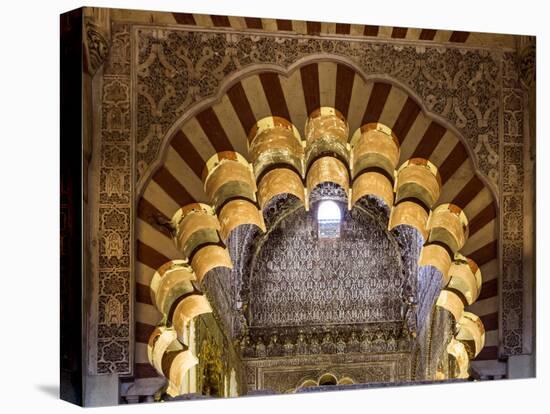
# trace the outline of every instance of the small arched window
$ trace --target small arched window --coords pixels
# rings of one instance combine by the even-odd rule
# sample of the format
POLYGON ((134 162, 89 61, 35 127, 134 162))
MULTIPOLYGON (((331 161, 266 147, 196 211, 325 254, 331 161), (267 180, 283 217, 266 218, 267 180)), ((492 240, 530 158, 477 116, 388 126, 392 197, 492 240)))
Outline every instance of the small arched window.
POLYGON ((342 213, 339 205, 335 202, 331 200, 325 200, 320 202, 317 212, 318 230, 319 238, 338 238, 340 235, 340 228, 342 217, 342 213))

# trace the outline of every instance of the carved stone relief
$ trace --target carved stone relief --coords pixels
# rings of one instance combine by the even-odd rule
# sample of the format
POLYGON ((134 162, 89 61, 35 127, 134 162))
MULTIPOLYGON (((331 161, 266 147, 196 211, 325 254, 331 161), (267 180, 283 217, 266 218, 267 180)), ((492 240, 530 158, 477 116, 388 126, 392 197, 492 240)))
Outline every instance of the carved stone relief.
POLYGON ((286 69, 300 58, 315 54, 328 54, 346 58, 362 69, 366 74, 389 76, 405 84, 418 94, 429 110, 449 120, 465 136, 476 153, 481 170, 496 184, 498 183, 499 162, 498 131, 499 81, 501 52, 482 50, 363 42, 350 39, 327 39, 265 34, 224 33, 147 27, 139 27, 135 29, 137 45, 137 179, 142 179, 146 170, 157 157, 161 142, 168 129, 191 105, 216 93, 223 79, 251 64, 274 64, 286 69))
POLYGON ((84 23, 84 28, 85 36, 84 43, 85 47, 86 67, 88 72, 93 76, 101 65, 102 65, 109 51, 109 36, 103 28, 95 22, 93 18, 86 17, 84 23))
POLYGON ((506 53, 504 57, 503 70, 503 118, 504 122, 503 133, 504 142, 502 150, 503 158, 502 173, 503 177, 501 198, 502 212, 501 216, 502 240, 502 290, 501 294, 503 343, 503 350, 506 355, 521 354, 523 349, 523 340, 522 336, 523 326, 523 221, 524 213, 523 209, 524 159, 523 147, 524 143, 524 91, 521 87, 521 61, 515 54, 506 53))
MULTIPOLYGON (((113 24, 112 31, 114 41, 104 69, 102 96, 99 193, 99 242, 97 247, 99 251, 98 289, 97 296, 97 360, 92 363, 91 370, 98 374, 107 374, 111 373, 128 374, 132 373, 131 354, 133 337, 132 318, 133 288, 130 277, 133 258, 133 236, 132 158, 133 148, 131 139, 130 112, 131 87, 129 54, 123 51, 129 49, 130 37, 129 26, 113 24)), ((97 53, 103 53, 101 48, 97 53)))

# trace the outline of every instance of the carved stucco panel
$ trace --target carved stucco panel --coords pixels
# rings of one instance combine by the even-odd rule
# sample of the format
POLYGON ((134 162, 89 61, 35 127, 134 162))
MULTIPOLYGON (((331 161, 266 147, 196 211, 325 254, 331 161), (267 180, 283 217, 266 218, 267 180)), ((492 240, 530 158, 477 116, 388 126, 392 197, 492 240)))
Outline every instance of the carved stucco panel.
POLYGON ((300 59, 316 54, 339 56, 349 60, 369 76, 391 77, 411 88, 422 100, 430 111, 450 121, 466 138, 475 152, 482 172, 497 184, 499 171, 498 126, 500 82, 500 52, 457 47, 423 46, 388 44, 336 38, 322 39, 291 35, 248 34, 236 32, 217 33, 186 28, 137 27, 135 31, 137 52, 137 152, 136 157, 137 179, 141 180, 151 164, 158 156, 160 146, 170 127, 196 102, 215 95, 224 79, 253 64, 273 64, 286 69, 300 59))
POLYGON ((113 44, 104 67, 101 100, 101 118, 99 168, 99 202, 97 214, 99 229, 97 248, 98 252, 97 289, 95 302, 97 319, 95 350, 96 360, 91 362, 91 371, 97 374, 132 374, 133 332, 132 314, 133 294, 133 285, 131 275, 133 259, 133 189, 132 169, 133 147, 131 137, 130 111, 131 101, 130 57, 128 53, 130 40, 130 29, 128 25, 114 24, 112 28, 113 44))
POLYGON ((523 353, 524 347, 523 339, 524 323, 524 288, 525 284, 523 270, 524 248, 524 227, 523 223, 524 213, 524 133, 525 93, 522 87, 520 76, 520 61, 517 55, 510 53, 505 53, 503 61, 503 88, 502 93, 503 135, 502 154, 501 211, 500 220, 502 240, 501 252, 502 262, 501 306, 502 314, 502 350, 505 355, 515 355, 523 353))

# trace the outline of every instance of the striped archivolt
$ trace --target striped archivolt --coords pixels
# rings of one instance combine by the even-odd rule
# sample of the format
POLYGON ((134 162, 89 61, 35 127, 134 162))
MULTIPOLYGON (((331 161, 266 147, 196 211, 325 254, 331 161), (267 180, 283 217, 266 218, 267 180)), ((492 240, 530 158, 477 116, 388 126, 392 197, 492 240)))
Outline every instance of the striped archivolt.
POLYGON ((392 130, 382 123, 372 122, 362 125, 350 137, 348 121, 336 108, 322 107, 312 112, 305 123, 305 140, 289 120, 275 116, 264 117, 253 125, 248 136, 247 149, 249 159, 236 151, 220 151, 208 158, 201 172, 202 188, 209 203, 192 202, 177 209, 168 226, 180 258, 167 261, 160 266, 150 281, 151 305, 155 307, 161 319, 160 323, 150 336, 148 343, 148 360, 158 373, 168 379, 168 391, 172 396, 193 391, 193 366, 197 363, 192 336, 194 317, 212 310, 202 290, 210 270, 219 267, 233 268, 226 243, 232 231, 242 225, 252 225, 265 232, 264 215, 273 200, 280 196, 293 197, 308 210, 316 192, 324 183, 333 183, 347 195, 349 210, 366 198, 376 199, 389 214, 388 230, 404 225, 416 229, 424 240, 418 266, 435 267, 442 275, 441 293, 435 305, 451 313, 455 324, 454 335, 446 350, 457 361, 459 377, 467 376, 469 360, 479 354, 484 345, 485 333, 480 317, 464 310, 479 298, 482 281, 481 272, 474 260, 460 253, 468 240, 469 224, 465 211, 453 202, 438 203, 442 192, 442 179, 438 167, 426 158, 415 156, 400 163, 401 155, 400 140, 392 130))
MULTIPOLYGON (((161 315, 151 301, 148 288, 156 269, 171 260, 183 258, 174 242, 171 222, 176 211, 183 217, 185 206, 202 204, 208 207, 197 215, 217 216, 210 226, 219 227, 219 237, 208 239, 210 248, 194 257, 197 275, 203 275, 208 263, 198 266, 209 250, 217 255, 216 263, 228 262, 223 246, 224 234, 237 222, 229 223, 229 212, 238 206, 261 227, 261 217, 254 210, 264 210, 280 194, 287 194, 309 204, 308 178, 310 188, 330 169, 338 173, 331 178, 350 188, 349 202, 353 205, 360 200, 362 192, 375 194, 390 208, 394 224, 408 214, 431 240, 423 253, 439 258, 438 269, 450 264, 437 240, 445 241, 452 252, 461 241, 460 233, 453 229, 453 237, 440 228, 436 214, 443 219, 456 216, 450 223, 459 223, 462 215, 468 217, 468 235, 460 252, 478 265, 483 277, 483 285, 477 301, 464 309, 480 316, 486 329, 486 346, 476 359, 496 362, 498 339, 498 307, 497 206, 490 189, 478 176, 465 146, 453 131, 446 128, 426 114, 418 102, 399 87, 385 82, 366 80, 351 67, 339 62, 316 62, 305 64, 284 75, 272 72, 251 75, 231 84, 220 100, 183 123, 170 138, 162 162, 144 189, 138 205, 137 231, 136 314, 136 377, 156 376, 147 359, 147 342, 161 315), (317 124, 307 116, 323 106, 335 108, 341 116, 332 119, 332 127, 323 120, 323 126, 334 131, 333 156, 323 160, 328 144, 311 132, 300 133, 294 125, 317 124), (222 185, 214 171, 220 167, 214 165, 216 158, 220 164, 240 165, 231 185, 222 185), (219 204, 227 192, 238 189, 240 197, 227 201, 238 201, 227 206, 219 204), (425 210, 439 177, 439 197, 433 208, 425 210), (349 140, 342 146, 342 117, 348 125, 349 140), (245 171, 247 165, 252 179, 248 180, 245 171), (368 152, 374 146, 380 146, 376 153, 368 152), (400 176, 403 188, 395 188, 400 176), (212 175, 205 189, 205 176, 212 175), (406 195, 411 191, 418 196, 411 198, 406 195), (422 174, 416 183, 413 175, 422 174), (428 231, 428 217, 433 230, 428 231), (397 175, 392 176, 393 164, 397 175)), ((325 109, 318 114, 326 117, 325 109)))

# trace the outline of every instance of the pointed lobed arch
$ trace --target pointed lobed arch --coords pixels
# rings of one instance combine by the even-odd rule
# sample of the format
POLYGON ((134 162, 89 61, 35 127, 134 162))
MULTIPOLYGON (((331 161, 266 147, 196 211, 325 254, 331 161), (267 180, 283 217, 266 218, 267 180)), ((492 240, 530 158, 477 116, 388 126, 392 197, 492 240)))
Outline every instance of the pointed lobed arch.
POLYGON ((479 172, 473 151, 458 131, 445 120, 429 112, 415 93, 401 83, 384 75, 366 75, 353 63, 343 57, 332 55, 313 55, 298 61, 287 69, 274 65, 254 65, 228 77, 216 96, 205 99, 193 107, 173 125, 166 135, 158 158, 146 172, 136 191, 138 211, 136 222, 137 248, 136 277, 136 375, 141 376, 156 375, 147 370, 147 358, 143 348, 160 316, 150 302, 148 286, 157 268, 168 261, 182 257, 172 240, 168 224, 174 213, 181 207, 194 202, 208 202, 201 178, 206 161, 217 152, 234 151, 248 157, 247 144, 248 134, 256 121, 267 116, 279 116, 291 121, 303 136, 305 120, 312 111, 322 106, 332 106, 339 110, 349 122, 350 137, 357 128, 369 122, 380 122, 391 128, 399 141, 401 150, 399 165, 409 158, 427 158, 437 166, 442 180, 441 194, 437 204, 452 203, 462 208, 469 219, 470 235, 462 251, 480 265, 484 281, 478 301, 468 309, 481 317, 487 332, 486 346, 477 359, 497 359, 498 317, 497 279, 499 271, 498 258, 498 206, 493 185, 479 172))

